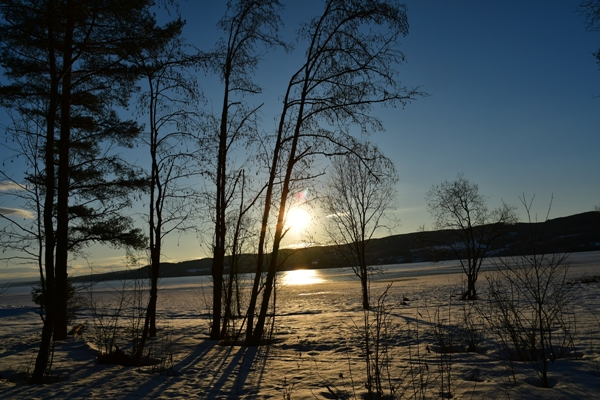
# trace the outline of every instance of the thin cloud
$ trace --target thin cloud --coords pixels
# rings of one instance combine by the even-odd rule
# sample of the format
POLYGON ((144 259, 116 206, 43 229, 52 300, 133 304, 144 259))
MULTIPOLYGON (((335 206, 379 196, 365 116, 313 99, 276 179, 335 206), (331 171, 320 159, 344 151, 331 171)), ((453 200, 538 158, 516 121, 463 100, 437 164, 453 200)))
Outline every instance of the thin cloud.
POLYGON ((35 217, 33 213, 27 210, 10 208, 0 207, 0 215, 5 216, 10 215, 16 217, 20 217, 26 219, 32 219, 35 217))
POLYGON ((338 212, 340 213, 335 213, 327 215, 326 218, 340 218, 349 215, 349 213, 347 212, 338 212))
POLYGON ((23 190, 24 188, 23 186, 11 181, 0 181, 0 192, 3 191, 19 190, 23 190))

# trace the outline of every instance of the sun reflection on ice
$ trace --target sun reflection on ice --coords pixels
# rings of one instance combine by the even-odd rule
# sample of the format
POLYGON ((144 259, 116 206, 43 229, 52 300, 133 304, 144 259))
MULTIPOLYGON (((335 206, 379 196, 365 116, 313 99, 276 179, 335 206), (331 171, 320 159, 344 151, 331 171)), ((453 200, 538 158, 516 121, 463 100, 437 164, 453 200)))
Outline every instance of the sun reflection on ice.
POLYGON ((300 269, 300 270, 287 271, 283 273, 282 279, 282 283, 286 285, 305 285, 321 283, 325 281, 320 275, 319 271, 311 269, 307 270, 300 269))

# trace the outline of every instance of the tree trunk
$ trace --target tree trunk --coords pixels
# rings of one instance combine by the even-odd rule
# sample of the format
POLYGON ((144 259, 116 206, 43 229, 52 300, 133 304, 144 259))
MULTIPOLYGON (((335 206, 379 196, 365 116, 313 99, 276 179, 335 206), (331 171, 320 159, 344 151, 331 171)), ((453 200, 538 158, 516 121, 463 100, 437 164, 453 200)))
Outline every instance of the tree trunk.
POLYGON ((46 315, 42 331, 42 335, 40 344, 40 348, 36 360, 35 367, 30 380, 30 383, 35 384, 42 384, 50 356, 52 337, 54 328, 55 316, 54 296, 52 293, 54 290, 54 278, 50 279, 47 278, 46 285, 47 290, 45 295, 46 315))
POLYGON ((45 196, 43 210, 44 242, 45 246, 44 251, 45 273, 45 284, 43 293, 46 311, 39 351, 37 356, 34 370, 30 382, 34 384, 42 384, 48 363, 55 320, 55 286, 54 255, 55 243, 53 223, 54 196, 55 192, 54 148, 55 144, 54 137, 56 111, 58 99, 58 83, 56 71, 55 48, 54 44, 53 27, 54 5, 53 1, 49 1, 48 16, 49 61, 51 81, 48 110, 47 109, 46 121, 45 166, 45 196))
MULTIPOLYGON (((253 344, 259 344, 262 338, 264 331, 264 326, 272 292, 278 265, 278 253, 283 235, 284 221, 286 209, 286 205, 290 189, 291 176, 295 162, 296 152, 298 144, 300 132, 300 128, 302 125, 302 115, 304 108, 303 101, 300 106, 298 119, 296 125, 288 159, 284 181, 279 204, 279 212, 273 242, 273 246, 269 268, 267 272, 267 279, 265 285, 260 312, 252 338, 253 344)), ((281 118, 285 118, 283 114, 281 118)))
POLYGON ((363 309, 365 310, 369 310, 370 306, 369 296, 368 285, 368 277, 365 270, 362 274, 361 279, 362 292, 363 302, 363 309))
POLYGON ((362 239, 360 243, 356 243, 357 254, 359 262, 361 286, 362 286, 363 306, 363 310, 369 310, 370 306, 369 284, 368 267, 366 259, 366 248, 365 235, 363 231, 360 239, 362 239))
POLYGON ((158 287, 157 289, 158 284, 160 265, 160 246, 159 246, 152 250, 152 255, 150 279, 151 283, 150 290, 150 296, 148 305, 147 314, 149 321, 149 336, 152 338, 156 337, 156 311, 157 303, 158 287))
MULTIPOLYGON (((156 115, 156 100, 153 94, 150 97, 150 143, 151 167, 150 193, 149 210, 149 231, 150 267, 149 271, 150 287, 150 295, 148 305, 146 309, 145 321, 140 344, 142 351, 148 332, 150 328, 150 335, 156 334, 155 324, 156 312, 156 304, 158 275, 159 271, 161 246, 160 227, 161 220, 160 215, 161 190, 159 177, 158 154, 158 134, 155 121, 156 115)), ((154 86, 153 82, 149 80, 149 86, 152 94, 154 86)), ((134 362, 139 365, 139 358, 136 353, 134 362)))
MULTIPOLYGON (((149 335, 150 325, 150 313, 146 312, 143 331, 135 352, 132 356, 132 361, 133 365, 140 366, 142 361, 143 353, 147 339, 149 335)), ((148 309, 156 308, 156 297, 151 296, 149 300, 148 309)))
POLYGON ((476 279, 474 275, 472 274, 468 274, 467 277, 467 289, 463 294, 461 298, 461 300, 476 300, 477 296, 475 286, 476 279))
POLYGON ((216 340, 220 339, 220 327, 222 308, 223 273, 223 269, 224 258, 219 256, 215 259, 213 258, 212 274, 213 284, 213 294, 212 321, 210 335, 210 340, 216 340))
POLYGON ((67 304, 68 298, 67 271, 68 261, 69 219, 68 212, 69 190, 70 148, 71 112, 71 66, 73 55, 72 47, 74 24, 71 12, 73 8, 72 0, 68 0, 67 7, 68 12, 65 30, 63 64, 65 71, 62 80, 60 141, 59 146, 57 202, 56 259, 56 316, 54 328, 54 340, 65 340, 67 336, 67 304))
POLYGON ((210 338, 216 340, 220 338, 220 327, 222 308, 222 301, 223 279, 225 256, 226 226, 226 214, 227 202, 226 198, 227 170, 227 140, 228 136, 227 127, 229 100, 229 73, 231 70, 231 62, 229 58, 226 67, 227 71, 224 84, 225 89, 219 134, 219 143, 217 161, 215 219, 215 241, 213 253, 212 275, 213 281, 213 317, 210 338))
POLYGON ((249 345, 254 341, 254 317, 258 296, 265 254, 264 248, 265 244, 268 219, 270 211, 276 173, 279 158, 279 154, 281 150, 281 140, 283 129, 283 121, 285 117, 285 108, 281 119, 270 170, 269 180, 266 191, 264 209, 261 224, 261 232, 259 238, 258 249, 256 263, 256 270, 247 313, 246 344, 249 345))
MULTIPOLYGON (((46 190, 43 215, 43 219, 45 236, 45 288, 43 292, 46 314, 42 331, 42 336, 34 370, 30 382, 34 384, 41 384, 45 374, 50 354, 52 338, 55 326, 56 312, 55 300, 56 296, 55 283, 54 256, 55 242, 53 228, 54 186, 54 168, 53 164, 54 154, 54 114, 48 118, 48 131, 46 143, 46 190)), ((53 108, 51 100, 50 107, 52 113, 53 108)))
MULTIPOLYGON (((273 243, 273 247, 272 251, 263 292, 262 302, 260 310, 254 330, 251 341, 248 345, 256 345, 260 344, 264 333, 264 328, 268 311, 271 295, 272 294, 278 265, 278 255, 280 244, 282 238, 287 196, 289 191, 289 179, 286 173, 286 180, 281 195, 279 213, 273 243)), ((293 152, 295 149, 295 141, 292 147, 293 152)), ((291 169, 287 172, 291 173, 291 169)))

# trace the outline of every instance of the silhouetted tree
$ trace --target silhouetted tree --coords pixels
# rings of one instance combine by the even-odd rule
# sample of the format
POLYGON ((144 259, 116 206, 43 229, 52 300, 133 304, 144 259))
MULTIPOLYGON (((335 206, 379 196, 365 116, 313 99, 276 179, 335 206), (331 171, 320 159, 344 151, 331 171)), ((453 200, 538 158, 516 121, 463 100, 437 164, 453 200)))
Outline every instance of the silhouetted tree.
POLYGON ((467 288, 462 296, 462 300, 474 300, 478 298, 475 286, 481 266, 487 256, 493 242, 505 233, 507 225, 515 222, 514 209, 504 204, 495 210, 489 210, 484 196, 479 193, 478 185, 469 181, 460 173, 456 180, 451 182, 445 181, 440 185, 435 185, 427 192, 426 197, 427 208, 434 218, 434 227, 438 230, 449 230, 450 235, 448 241, 440 244, 449 249, 459 262, 467 278, 467 288))
POLYGON ((48 362, 51 342, 56 317, 54 251, 55 243, 53 222, 54 210, 55 182, 54 160, 56 119, 59 100, 60 67, 57 63, 55 26, 56 20, 55 1, 33 3, 14 1, 3 1, 0 5, 0 11, 5 22, 0 25, 1 53, 0 61, 5 70, 5 75, 12 72, 12 78, 18 84, 2 86, 0 90, 0 100, 3 106, 9 108, 16 108, 18 113, 24 117, 17 120, 25 120, 30 116, 36 130, 29 130, 26 122, 24 133, 41 134, 41 139, 33 146, 34 150, 40 150, 42 162, 40 167, 33 167, 34 173, 45 172, 41 178, 42 189, 35 194, 40 200, 37 208, 39 222, 38 226, 39 238, 44 237, 40 244, 40 262, 43 262, 46 278, 43 282, 46 298, 46 319, 43 326, 41 343, 32 380, 34 382, 41 382, 48 362), (44 171, 45 165, 49 167, 44 171))
POLYGON ((67 268, 69 255, 94 242, 142 247, 145 243, 141 230, 132 228, 130 219, 123 217, 122 212, 130 203, 131 190, 143 188, 147 184, 139 172, 111 151, 113 145, 132 146, 140 131, 134 122, 121 120, 114 108, 125 105, 135 86, 138 75, 125 59, 134 42, 143 47, 148 32, 157 29, 155 20, 149 9, 154 3, 144 0, 106 1, 84 0, 3 0, 0 5, 3 21, 0 27, 2 66, 11 83, 1 88, 0 96, 4 106, 16 110, 22 119, 34 118, 42 127, 43 167, 38 169, 41 174, 28 179, 40 186, 43 197, 43 235, 47 316, 44 325, 40 350, 31 382, 41 382, 46 368, 52 335, 56 341, 65 339, 67 330, 67 268))
POLYGON ((385 223, 391 220, 389 213, 396 196, 395 186, 398 179, 393 163, 381 154, 379 150, 368 143, 356 147, 348 156, 338 156, 334 158, 331 172, 328 178, 327 189, 323 203, 323 210, 328 214, 325 224, 326 231, 331 241, 335 244, 344 260, 351 266, 361 283, 364 310, 369 310, 369 277, 373 270, 367 263, 367 248, 371 239, 377 230, 385 227, 385 223))
POLYGON ((154 45, 132 50, 132 61, 145 83, 145 90, 140 94, 138 110, 147 117, 149 131, 144 137, 149 149, 150 157, 150 173, 148 211, 150 265, 150 294, 141 336, 133 362, 139 364, 147 337, 156 337, 156 311, 163 240, 167 235, 175 231, 182 232, 193 228, 194 209, 198 201, 197 192, 188 179, 201 175, 199 169, 194 166, 197 155, 196 147, 199 118, 199 113, 196 108, 201 97, 196 78, 192 72, 198 64, 206 60, 203 54, 185 54, 186 47, 180 37, 184 22, 178 19, 166 25, 163 30, 153 32, 156 36, 147 39, 154 45))
POLYGON ((239 331, 233 331, 235 318, 242 315, 242 290, 240 280, 240 264, 248 258, 248 254, 244 255, 244 249, 250 246, 254 233, 251 228, 253 221, 250 214, 259 196, 255 194, 249 195, 246 172, 242 169, 239 173, 234 186, 238 187, 239 199, 237 199, 237 209, 229 211, 227 215, 226 256, 229 263, 229 269, 223 290, 223 313, 222 324, 220 338, 234 342, 238 341, 239 331))
POLYGON ((3 168, 10 164, 11 168, 0 169, 0 197, 10 199, 9 203, 19 204, 19 208, 0 207, 0 220, 4 221, 0 228, 0 245, 4 250, 0 259, 10 263, 35 265, 39 268, 43 291, 45 285, 43 281, 44 273, 44 251, 43 198, 42 185, 36 184, 35 179, 42 176, 43 163, 44 127, 38 125, 44 121, 33 118, 22 119, 11 115, 13 119, 6 131, 7 140, 2 144, 11 156, 2 162, 3 168), (23 170, 11 166, 23 164, 23 170))
POLYGON ((408 33, 406 8, 395 1, 351 0, 327 0, 321 15, 303 24, 298 32, 298 38, 307 44, 301 67, 291 76, 282 100, 283 106, 274 140, 268 181, 264 200, 257 258, 256 276, 253 284, 247 319, 246 341, 250 344, 258 344, 262 339, 276 274, 280 264, 279 253, 290 195, 294 179, 309 179, 311 174, 303 176, 296 173, 318 155, 330 156, 347 152, 356 143, 350 134, 350 127, 356 127, 364 133, 381 129, 380 121, 369 114, 374 104, 406 103, 419 93, 401 86, 395 67, 404 58, 397 48, 398 38, 408 33), (256 304, 261 280, 259 276, 266 264, 267 273, 262 290, 262 299, 257 318, 254 322, 256 304), (266 247, 267 228, 273 209, 276 214, 271 247, 266 247))
POLYGON ((223 30, 224 36, 220 41, 214 54, 213 65, 223 84, 223 101, 215 139, 216 155, 216 170, 213 175, 215 185, 214 208, 214 235, 212 272, 213 285, 212 322, 210 336, 212 340, 220 338, 222 308, 223 278, 226 249, 227 223, 227 214, 234 196, 238 189, 239 171, 229 171, 232 147, 241 140, 255 134, 256 130, 254 124, 257 112, 260 107, 249 107, 243 99, 248 95, 259 93, 261 89, 252 80, 252 75, 258 66, 262 56, 258 46, 271 47, 283 44, 277 35, 278 29, 281 22, 278 12, 282 7, 278 0, 238 0, 228 1, 226 15, 217 25, 223 30))

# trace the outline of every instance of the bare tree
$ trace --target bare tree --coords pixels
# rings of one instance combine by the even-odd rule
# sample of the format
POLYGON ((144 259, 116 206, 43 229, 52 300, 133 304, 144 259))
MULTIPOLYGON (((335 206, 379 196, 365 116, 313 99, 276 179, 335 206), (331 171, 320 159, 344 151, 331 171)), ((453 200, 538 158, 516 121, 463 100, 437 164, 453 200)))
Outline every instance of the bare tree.
POLYGON ((264 198, 255 277, 248 312, 246 338, 248 343, 257 344, 261 341, 279 263, 279 251, 285 228, 286 213, 293 182, 297 179, 310 179, 310 175, 301 177, 297 172, 318 155, 325 156, 347 153, 355 141, 350 134, 351 126, 365 133, 382 129, 381 121, 369 114, 375 104, 404 104, 419 94, 416 90, 407 89, 401 85, 395 66, 405 58, 397 48, 398 38, 409 33, 405 7, 394 1, 350 0, 327 0, 324 5, 323 13, 301 26, 298 34, 301 41, 305 41, 306 47, 303 63, 290 79, 283 98, 283 106, 275 136, 267 186, 264 198), (267 269, 258 316, 254 324, 262 268, 267 269), (271 246, 266 248, 267 229, 272 216, 275 220, 271 246))
POLYGON ((346 156, 338 156, 334 158, 332 171, 329 176, 327 190, 323 204, 324 211, 328 214, 325 229, 331 241, 335 244, 344 260, 350 265, 361 282, 363 302, 363 309, 369 310, 369 298, 370 275, 375 271, 374 267, 368 265, 367 248, 372 237, 380 229, 386 227, 388 222, 394 222, 388 213, 394 204, 396 193, 395 186, 398 179, 393 163, 381 154, 379 149, 367 143, 356 148, 346 156))
POLYGON ((556 359, 561 358, 572 349, 574 324, 571 303, 576 286, 568 283, 569 262, 567 254, 553 252, 551 246, 552 233, 547 231, 547 224, 550 206, 543 222, 538 222, 536 217, 532 216, 532 208, 533 198, 528 202, 524 194, 521 200, 528 219, 527 224, 517 224, 516 229, 521 244, 520 255, 500 258, 497 262, 497 275, 488 279, 490 296, 488 312, 484 313, 493 333, 499 336, 508 356, 513 360, 531 362, 541 381, 541 387, 548 387, 548 364, 556 359))
MULTIPOLYGON (((200 175, 201 171, 192 165, 197 158, 196 142, 198 127, 199 113, 195 108, 201 97, 195 76, 189 72, 199 62, 205 61, 204 54, 190 55, 185 53, 186 48, 180 36, 184 23, 179 19, 167 25, 165 30, 168 34, 168 39, 154 38, 155 47, 141 48, 139 53, 133 52, 132 60, 146 83, 146 89, 139 98, 139 111, 147 117, 149 130, 146 139, 150 155, 150 177, 148 211, 150 265, 150 293, 143 330, 137 352, 134 356, 134 362, 139 363, 147 337, 156 337, 156 311, 163 242, 168 235, 174 232, 182 233, 194 227, 194 208, 198 201, 197 192, 189 180, 200 175)), ((159 36, 167 36, 161 31, 159 36)))
POLYGON ((255 134, 255 125, 256 113, 261 106, 249 107, 243 100, 245 96, 258 93, 262 90, 250 78, 257 67, 262 56, 257 46, 271 47, 284 44, 276 34, 281 23, 278 12, 282 7, 278 0, 238 0, 228 1, 226 15, 218 24, 225 34, 217 46, 213 59, 213 67, 223 83, 223 104, 215 135, 216 163, 213 175, 215 183, 214 210, 214 235, 212 272, 213 284, 213 316, 210 335, 211 339, 219 339, 222 313, 223 276, 225 264, 227 229, 227 214, 235 194, 239 188, 239 171, 230 171, 230 154, 237 143, 255 134))
POLYGON ((0 257, 0 260, 16 264, 36 264, 39 270, 42 290, 45 290, 44 279, 44 230, 42 217, 43 197, 41 185, 36 184, 36 177, 40 177, 43 166, 43 136, 44 127, 39 125, 44 123, 40 118, 17 119, 11 114, 13 118, 11 125, 5 133, 13 138, 2 145, 13 155, 9 159, 3 160, 3 165, 12 164, 16 161, 25 160, 23 176, 8 173, 9 169, 0 170, 0 197, 11 204, 18 204, 20 208, 8 207, 0 207, 0 245, 5 250, 0 257))
POLYGON ((453 256, 458 259, 467 278, 467 288, 462 296, 462 300, 474 300, 478 298, 475 286, 483 262, 486 258, 493 242, 505 233, 507 225, 514 223, 515 219, 513 209, 505 204, 493 211, 488 208, 485 197, 479 193, 478 185, 469 181, 460 173, 456 180, 451 182, 445 181, 440 185, 434 186, 427 192, 426 197, 427 208, 434 218, 434 227, 438 230, 448 230, 448 240, 438 244, 450 250, 453 256))
POLYGON ((251 256, 244 254, 245 249, 250 252, 248 248, 252 243, 255 233, 252 229, 253 220, 251 216, 251 212, 260 196, 256 195, 248 196, 248 179, 245 174, 245 170, 241 170, 235 186, 239 186, 239 196, 237 200, 237 209, 231 210, 227 213, 226 259, 229 264, 226 283, 223 288, 223 316, 220 337, 225 340, 236 343, 241 332, 236 327, 236 318, 242 315, 243 294, 240 271, 242 263, 250 261, 251 256))
POLYGON ((347 156, 335 156, 332 163, 333 168, 328 178, 328 184, 323 203, 323 210, 328 214, 325 229, 330 239, 336 246, 341 256, 353 269, 361 283, 363 306, 362 342, 365 346, 366 380, 367 398, 380 398, 383 392, 382 379, 384 373, 386 352, 382 348, 387 342, 383 333, 387 333, 389 322, 387 318, 388 311, 384 305, 389 286, 371 309, 370 276, 378 270, 368 264, 367 249, 370 241, 377 230, 386 227, 386 223, 394 220, 388 213, 393 206, 396 195, 395 186, 398 180, 395 168, 392 162, 381 154, 379 150, 368 142, 356 146, 347 156))

